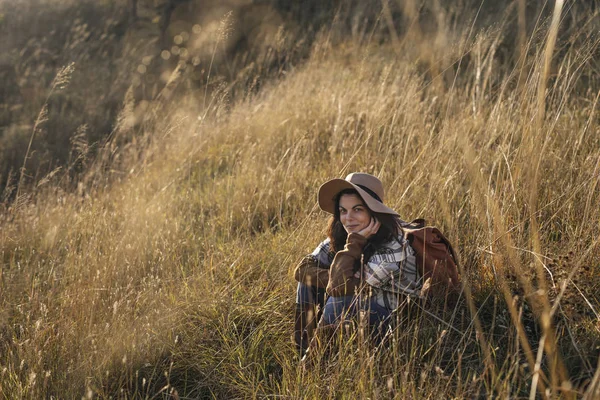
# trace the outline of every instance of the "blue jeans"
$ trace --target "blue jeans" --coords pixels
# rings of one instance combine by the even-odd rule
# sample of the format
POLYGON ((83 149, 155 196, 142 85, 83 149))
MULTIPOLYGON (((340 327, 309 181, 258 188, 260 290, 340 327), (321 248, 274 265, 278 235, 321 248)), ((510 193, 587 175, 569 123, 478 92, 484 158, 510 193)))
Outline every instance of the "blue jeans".
POLYGON ((325 301, 325 288, 319 288, 315 286, 309 286, 302 283, 298 283, 296 297, 296 303, 302 305, 319 305, 321 309, 324 307, 325 301))
POLYGON ((360 309, 367 318, 368 324, 373 335, 380 339, 387 330, 390 324, 390 316, 392 311, 378 304, 373 297, 365 298, 354 296, 330 297, 325 301, 325 289, 314 287, 299 283, 297 290, 296 303, 304 305, 311 304, 320 306, 323 310, 320 324, 328 325, 337 324, 340 322, 351 320, 357 317, 360 309))

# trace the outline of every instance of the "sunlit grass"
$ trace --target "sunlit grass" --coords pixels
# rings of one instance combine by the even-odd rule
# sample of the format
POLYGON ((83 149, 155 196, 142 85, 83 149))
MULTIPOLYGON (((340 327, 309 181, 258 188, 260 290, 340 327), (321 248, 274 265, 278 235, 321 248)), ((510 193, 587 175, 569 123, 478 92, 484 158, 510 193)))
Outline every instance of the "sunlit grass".
POLYGON ((231 98, 225 89, 207 94, 209 107, 203 110, 204 95, 173 99, 161 96, 149 106, 152 117, 141 129, 127 124, 132 98, 126 99, 117 128, 77 187, 61 184, 59 174, 6 206, 1 218, 0 394, 6 398, 140 397, 259 398, 275 395, 296 398, 437 398, 583 396, 594 398, 599 387, 597 363, 600 341, 598 280, 600 208, 597 187, 600 170, 597 109, 598 86, 588 54, 598 50, 598 38, 581 35, 579 45, 561 50, 553 76, 543 64, 544 43, 532 39, 530 57, 513 70, 493 60, 502 29, 469 35, 470 27, 444 26, 433 47, 425 33, 415 33, 416 46, 406 41, 376 43, 359 36, 338 40, 325 32, 314 46, 310 57, 278 80, 263 84, 260 92, 231 98), (465 288, 464 299, 454 311, 417 303, 398 314, 398 327, 382 348, 374 348, 349 331, 311 371, 299 368, 291 340, 294 296, 293 265, 323 238, 326 218, 316 207, 316 190, 323 181, 355 170, 377 174, 385 184, 388 203, 405 219, 424 217, 443 230, 459 250, 465 288), (582 92, 576 81, 584 75, 595 92, 582 92), (444 47, 440 36, 460 37, 460 45, 444 47), (547 82, 548 94, 538 91, 547 82))

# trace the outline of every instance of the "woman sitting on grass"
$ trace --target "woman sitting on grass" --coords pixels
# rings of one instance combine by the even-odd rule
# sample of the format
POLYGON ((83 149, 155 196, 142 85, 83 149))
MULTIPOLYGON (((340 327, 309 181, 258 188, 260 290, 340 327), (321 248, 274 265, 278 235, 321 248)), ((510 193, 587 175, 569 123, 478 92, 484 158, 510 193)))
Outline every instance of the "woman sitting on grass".
POLYGON ((320 208, 333 215, 329 222, 328 236, 313 252, 302 260, 295 270, 295 278, 298 282, 296 304, 295 342, 301 355, 305 353, 317 324, 316 310, 321 310, 321 317, 318 324, 320 329, 336 328, 342 322, 356 317, 359 313, 363 315, 376 341, 381 339, 389 327, 390 315, 408 295, 418 295, 421 285, 417 272, 415 254, 401 230, 401 221, 396 212, 383 204, 384 192, 381 181, 374 176, 363 173, 352 173, 344 179, 332 179, 320 187, 318 197, 320 208))

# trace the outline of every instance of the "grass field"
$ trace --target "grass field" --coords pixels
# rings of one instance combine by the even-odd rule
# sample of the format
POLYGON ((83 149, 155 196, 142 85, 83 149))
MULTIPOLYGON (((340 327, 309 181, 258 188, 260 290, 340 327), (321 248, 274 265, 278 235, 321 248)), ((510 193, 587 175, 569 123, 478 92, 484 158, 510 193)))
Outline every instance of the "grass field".
MULTIPOLYGON (((79 129, 71 137, 71 156, 61 168, 33 182, 26 155, 23 169, 5 188, 0 212, 0 397, 9 398, 596 398, 600 397, 600 196, 599 39, 598 11, 578 12, 570 1, 539 19, 530 18, 528 31, 513 31, 522 2, 516 2, 487 29, 476 29, 435 2, 436 29, 424 29, 416 22, 396 35, 394 20, 384 7, 373 25, 341 35, 335 23, 316 34, 305 57, 284 67, 276 77, 256 75, 261 84, 243 91, 233 83, 186 89, 186 74, 174 74, 167 88, 146 104, 142 118, 132 89, 127 93, 110 138, 88 145, 79 129), (327 216, 317 208, 316 191, 322 182, 355 171, 369 172, 382 178, 388 204, 407 220, 423 217, 442 230, 458 250, 464 289, 461 303, 453 310, 417 304, 402 315, 388 345, 376 349, 352 334, 310 371, 299 368, 292 339, 295 290, 293 266, 324 238, 327 216)), ((66 68, 48 86, 47 103, 68 93, 72 71, 66 68)), ((46 115, 42 104, 32 118, 23 147, 42 136, 46 115)), ((253 81, 242 71, 243 84, 253 81)))

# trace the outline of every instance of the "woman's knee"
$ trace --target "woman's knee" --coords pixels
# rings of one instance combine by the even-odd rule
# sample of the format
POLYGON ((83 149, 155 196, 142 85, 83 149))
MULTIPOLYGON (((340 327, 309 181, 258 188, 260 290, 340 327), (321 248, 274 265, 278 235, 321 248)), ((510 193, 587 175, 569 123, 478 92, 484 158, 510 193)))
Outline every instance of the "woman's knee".
POLYGON ((325 290, 318 288, 314 286, 310 286, 303 283, 298 283, 297 287, 296 298, 296 303, 302 305, 319 305, 322 307, 324 304, 324 300, 325 290))
POLYGON ((356 308, 357 298, 354 296, 341 296, 339 297, 330 297, 328 298, 323 311, 323 322, 327 324, 334 324, 349 317, 353 317, 356 313, 356 308))

